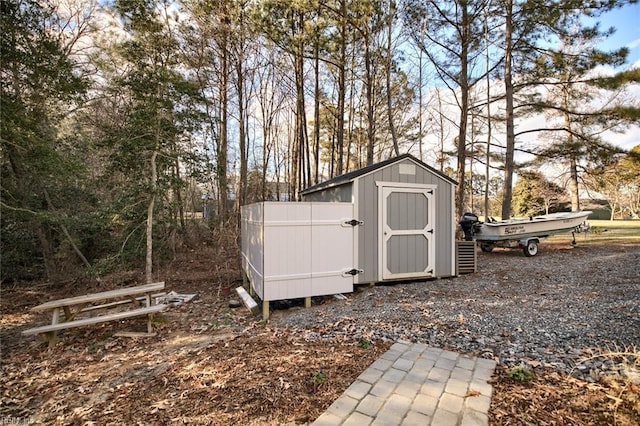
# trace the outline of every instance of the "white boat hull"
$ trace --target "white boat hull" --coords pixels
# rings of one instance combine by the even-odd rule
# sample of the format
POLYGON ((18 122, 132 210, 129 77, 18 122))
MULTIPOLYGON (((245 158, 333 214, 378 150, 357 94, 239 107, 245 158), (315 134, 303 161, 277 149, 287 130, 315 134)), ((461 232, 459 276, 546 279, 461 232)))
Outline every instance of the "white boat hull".
POLYGON ((533 217, 529 219, 522 219, 508 220, 478 224, 474 228, 474 238, 479 242, 488 241, 522 240, 533 237, 538 237, 543 238, 551 235, 560 233, 571 232, 583 224, 592 211, 580 211, 578 212, 565 212, 533 217))

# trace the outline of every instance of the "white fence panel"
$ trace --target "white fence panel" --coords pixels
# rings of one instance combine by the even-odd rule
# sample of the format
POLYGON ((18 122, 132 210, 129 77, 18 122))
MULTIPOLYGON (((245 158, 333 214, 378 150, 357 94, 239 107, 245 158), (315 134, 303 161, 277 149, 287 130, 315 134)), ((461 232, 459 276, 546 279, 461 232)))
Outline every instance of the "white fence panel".
POLYGON ((257 295, 264 301, 300 298, 353 291, 353 276, 344 273, 354 268, 354 228, 344 223, 352 219, 353 207, 352 203, 265 202, 242 207, 242 252, 243 268, 257 295))
POLYGON ((333 294, 353 291, 353 276, 345 273, 354 269, 354 226, 345 223, 353 219, 353 205, 349 203, 313 203, 312 210, 312 233, 311 237, 312 251, 312 291, 313 295, 328 294, 333 294))

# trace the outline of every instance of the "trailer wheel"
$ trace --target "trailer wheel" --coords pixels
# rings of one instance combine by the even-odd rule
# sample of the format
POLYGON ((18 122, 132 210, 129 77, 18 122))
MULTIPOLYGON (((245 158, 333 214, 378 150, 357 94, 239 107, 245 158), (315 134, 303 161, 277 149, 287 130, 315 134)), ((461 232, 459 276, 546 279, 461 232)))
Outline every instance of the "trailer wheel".
POLYGON ((530 257, 535 256, 538 252, 538 241, 534 239, 528 241, 527 242, 523 249, 525 256, 530 257))
POLYGON ((486 252, 488 253, 492 252, 493 248, 494 248, 493 244, 489 243, 481 243, 480 246, 482 252, 486 252))

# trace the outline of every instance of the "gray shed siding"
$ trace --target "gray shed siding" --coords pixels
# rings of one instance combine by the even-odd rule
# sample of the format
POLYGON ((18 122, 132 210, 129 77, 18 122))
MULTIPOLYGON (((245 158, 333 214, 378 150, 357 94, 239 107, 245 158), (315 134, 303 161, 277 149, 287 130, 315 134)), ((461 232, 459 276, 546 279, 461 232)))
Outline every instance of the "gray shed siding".
POLYGON ((364 224, 358 229, 358 266, 365 271, 356 277, 359 283, 382 281, 382 277, 378 277, 378 252, 379 248, 378 233, 378 190, 375 182, 395 182, 438 185, 434 195, 436 232, 435 237, 435 256, 434 277, 442 277, 454 275, 456 271, 452 272, 453 234, 454 230, 452 204, 452 183, 417 165, 415 175, 400 174, 400 164, 415 164, 409 158, 356 179, 357 187, 356 214, 359 220, 363 220, 364 224))
MULTIPOLYGON (((424 166, 409 156, 368 172, 363 173, 341 183, 304 194, 303 201, 344 202, 354 202, 354 218, 364 222, 357 230, 357 252, 354 259, 357 267, 364 272, 356 276, 356 283, 370 283, 383 281, 380 271, 379 258, 379 227, 380 223, 378 197, 379 191, 378 182, 432 185, 436 187, 433 196, 434 215, 433 222, 435 224, 434 247, 433 277, 446 277, 455 275, 455 242, 454 238, 455 222, 453 207, 455 183, 424 166), (415 173, 406 173, 407 167, 415 171, 415 173), (405 173, 400 172, 401 167, 405 167, 405 173)), ((407 221, 411 223, 411 212, 407 212, 407 221)), ((416 252, 422 246, 416 245, 416 252)))
POLYGON ((353 184, 349 182, 338 186, 328 188, 324 190, 304 195, 302 200, 313 202, 352 202, 352 190, 353 184))

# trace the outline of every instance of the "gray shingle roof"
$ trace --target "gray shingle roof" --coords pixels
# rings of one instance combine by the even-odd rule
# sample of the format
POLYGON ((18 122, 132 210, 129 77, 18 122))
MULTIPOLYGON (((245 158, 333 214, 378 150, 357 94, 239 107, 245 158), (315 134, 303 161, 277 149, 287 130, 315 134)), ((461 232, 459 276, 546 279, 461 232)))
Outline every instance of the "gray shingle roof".
POLYGON ((402 154, 402 155, 353 171, 341 175, 334 178, 307 188, 302 191, 303 195, 323 190, 332 187, 341 185, 352 181, 361 176, 389 165, 406 159, 409 159, 415 162, 422 167, 450 182, 457 186, 457 182, 448 176, 423 162, 410 154, 402 154))

